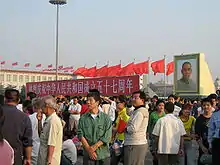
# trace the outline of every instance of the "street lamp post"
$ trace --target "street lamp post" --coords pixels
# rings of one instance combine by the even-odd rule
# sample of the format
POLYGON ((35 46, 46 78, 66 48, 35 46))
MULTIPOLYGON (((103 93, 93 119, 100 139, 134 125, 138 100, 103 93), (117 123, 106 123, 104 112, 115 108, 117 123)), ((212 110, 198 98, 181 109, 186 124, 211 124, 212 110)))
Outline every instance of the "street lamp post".
POLYGON ((51 0, 48 2, 54 5, 56 5, 56 10, 57 8, 56 15, 57 15, 56 20, 56 82, 58 79, 58 70, 59 54, 59 9, 60 5, 65 5, 67 3, 66 0, 51 0))

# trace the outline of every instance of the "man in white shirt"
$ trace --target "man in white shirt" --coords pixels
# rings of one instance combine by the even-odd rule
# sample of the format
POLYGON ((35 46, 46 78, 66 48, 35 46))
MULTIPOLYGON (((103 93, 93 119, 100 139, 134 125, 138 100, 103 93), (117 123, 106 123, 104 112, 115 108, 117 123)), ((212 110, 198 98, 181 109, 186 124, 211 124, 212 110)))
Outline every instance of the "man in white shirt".
POLYGON ((155 154, 158 154, 158 159, 159 165, 177 165, 178 163, 179 156, 183 156, 183 144, 184 140, 183 137, 186 133, 184 126, 180 119, 174 116, 173 112, 174 110, 174 104, 170 102, 168 102, 165 106, 165 108, 166 116, 159 119, 156 124, 155 126, 152 134, 155 136, 155 140, 154 149, 155 154))
POLYGON ((110 98, 112 99, 106 97, 102 97, 104 100, 110 103, 108 114, 108 115, 113 123, 115 120, 116 105, 115 99, 116 101, 117 98, 116 97, 110 98))
POLYGON ((173 112, 174 116, 179 117, 179 114, 181 110, 181 108, 175 105, 174 102, 175 104, 175 96, 174 95, 170 95, 168 98, 168 102, 173 103, 174 105, 174 111, 173 112))
POLYGON ((41 104, 41 100, 39 98, 35 98, 32 100, 33 110, 34 108, 34 113, 31 115, 29 117, 31 121, 32 127, 32 138, 33 142, 32 153, 31 159, 32 165, 37 165, 38 155, 40 143, 40 136, 46 116, 43 114, 42 113, 41 104))
POLYGON ((73 131, 75 129, 77 129, 79 120, 80 118, 81 106, 78 102, 79 100, 77 96, 76 95, 73 99, 72 105, 71 103, 69 107, 70 119, 69 117, 70 130, 73 131))

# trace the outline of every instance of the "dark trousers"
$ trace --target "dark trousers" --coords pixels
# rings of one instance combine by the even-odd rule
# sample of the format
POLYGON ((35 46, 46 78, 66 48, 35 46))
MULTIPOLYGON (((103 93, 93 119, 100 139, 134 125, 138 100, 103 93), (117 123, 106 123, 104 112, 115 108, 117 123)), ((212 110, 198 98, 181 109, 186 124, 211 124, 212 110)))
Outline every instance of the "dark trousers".
POLYGON ((114 152, 111 157, 111 165, 118 165, 121 159, 121 156, 116 156, 114 152))
POLYGON ((89 157, 85 156, 83 158, 83 165, 110 165, 110 157, 103 160, 91 160, 89 157))
POLYGON ((158 154, 158 164, 161 165, 178 165, 179 163, 178 158, 180 157, 176 154, 177 155, 171 154, 158 154))
POLYGON ((62 152, 61 157, 61 161, 60 165, 72 165, 72 163, 62 152))
POLYGON ((220 139, 219 138, 215 138, 214 140, 213 138, 212 145, 212 165, 220 165, 220 139))

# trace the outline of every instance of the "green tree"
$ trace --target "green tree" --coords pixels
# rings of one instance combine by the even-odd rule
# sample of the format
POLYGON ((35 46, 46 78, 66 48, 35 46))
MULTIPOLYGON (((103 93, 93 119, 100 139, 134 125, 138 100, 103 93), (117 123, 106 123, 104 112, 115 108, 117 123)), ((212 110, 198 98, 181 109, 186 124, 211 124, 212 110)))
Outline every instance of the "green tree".
POLYGON ((25 100, 26 96, 26 88, 24 84, 21 89, 20 94, 22 100, 25 100))

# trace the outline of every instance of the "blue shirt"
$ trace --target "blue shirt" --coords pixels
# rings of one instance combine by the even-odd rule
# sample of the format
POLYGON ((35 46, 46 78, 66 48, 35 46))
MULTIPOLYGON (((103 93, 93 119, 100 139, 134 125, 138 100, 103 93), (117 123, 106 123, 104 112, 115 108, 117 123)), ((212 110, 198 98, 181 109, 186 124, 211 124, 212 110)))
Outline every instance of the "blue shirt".
POLYGON ((210 120, 208 132, 208 141, 211 149, 211 145, 213 138, 220 138, 220 111, 216 111, 218 112, 213 113, 211 118, 210 120))

